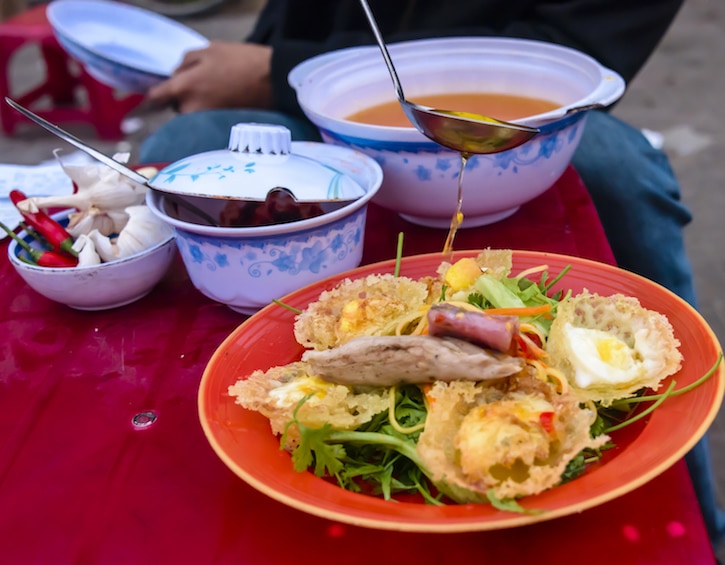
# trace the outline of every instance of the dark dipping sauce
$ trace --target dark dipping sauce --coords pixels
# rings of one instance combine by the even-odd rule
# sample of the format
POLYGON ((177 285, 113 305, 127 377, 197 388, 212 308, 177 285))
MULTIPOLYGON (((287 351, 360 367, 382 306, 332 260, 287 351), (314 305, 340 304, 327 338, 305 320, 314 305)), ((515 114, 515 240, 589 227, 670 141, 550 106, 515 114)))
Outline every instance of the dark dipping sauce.
POLYGON ((298 202, 286 189, 270 190, 265 202, 256 201, 188 196, 166 195, 163 207, 169 216, 178 220, 195 224, 237 228, 256 227, 288 223, 313 218, 343 207, 347 202, 338 202, 312 203, 298 202))
POLYGON ((219 221, 221 227, 251 227, 287 223, 315 217, 322 215, 324 211, 319 204, 309 203, 299 203, 290 195, 283 191, 272 191, 264 202, 260 202, 231 200, 226 203, 220 214, 219 221))

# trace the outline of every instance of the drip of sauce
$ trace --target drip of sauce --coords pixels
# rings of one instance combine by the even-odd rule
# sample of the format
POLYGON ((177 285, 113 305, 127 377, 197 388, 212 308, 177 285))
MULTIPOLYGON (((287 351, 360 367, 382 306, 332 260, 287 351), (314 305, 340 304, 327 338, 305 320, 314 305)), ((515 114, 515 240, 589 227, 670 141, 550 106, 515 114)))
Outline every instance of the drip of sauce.
MULTIPOLYGON (((414 98, 415 103, 434 108, 458 108, 459 111, 446 111, 446 113, 461 115, 472 114, 494 116, 498 119, 508 121, 547 112, 561 106, 546 99, 506 94, 479 92, 461 92, 418 96, 414 98)), ((351 121, 384 126, 407 127, 412 126, 397 100, 393 100, 363 109, 345 117, 351 121)), ((458 197, 456 210, 452 218, 443 251, 444 260, 450 261, 452 257, 454 239, 463 220, 462 206, 463 194, 463 173, 471 153, 461 153, 461 165, 458 180, 458 197)))
POLYGON ((457 200, 457 206, 451 221, 449 229, 443 250, 443 255, 444 261, 451 262, 453 251, 453 243, 458 230, 463 220, 462 206, 463 196, 463 178, 466 165, 471 155, 467 153, 461 153, 461 161, 460 172, 458 177, 457 200))

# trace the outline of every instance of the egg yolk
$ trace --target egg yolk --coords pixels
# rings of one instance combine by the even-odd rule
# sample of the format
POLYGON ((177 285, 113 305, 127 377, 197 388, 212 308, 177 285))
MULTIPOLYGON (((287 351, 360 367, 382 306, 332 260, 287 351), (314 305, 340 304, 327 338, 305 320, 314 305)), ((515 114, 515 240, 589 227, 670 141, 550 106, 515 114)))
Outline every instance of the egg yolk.
POLYGON ((595 336, 594 339, 595 346, 600 359, 605 363, 614 367, 621 369, 627 368, 631 366, 633 362, 631 350, 624 342, 605 333, 603 336, 595 336))
POLYGON ((307 395, 312 394, 323 397, 327 390, 331 385, 327 382, 317 377, 306 376, 294 379, 278 387, 274 388, 269 391, 269 397, 274 400, 278 407, 285 407, 294 406, 307 395))

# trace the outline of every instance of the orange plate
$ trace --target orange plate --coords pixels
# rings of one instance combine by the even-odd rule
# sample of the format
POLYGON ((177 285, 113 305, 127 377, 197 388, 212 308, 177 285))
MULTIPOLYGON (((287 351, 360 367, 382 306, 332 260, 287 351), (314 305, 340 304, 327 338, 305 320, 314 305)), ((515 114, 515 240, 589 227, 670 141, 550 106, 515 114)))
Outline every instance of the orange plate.
MULTIPOLYGON (((484 504, 435 506, 412 502, 387 502, 382 499, 346 491, 307 472, 295 473, 288 453, 279 450, 279 440, 272 434, 267 420, 263 416, 237 406, 227 392, 228 386, 255 370, 298 360, 303 349, 293 340, 294 313, 282 307, 271 304, 242 324, 220 345, 207 366, 201 382, 198 400, 201 424, 212 447, 225 464, 251 486, 274 499, 310 514, 359 526, 402 531, 435 532, 477 531, 516 527, 575 513, 611 500, 635 489, 660 474, 682 457, 703 435, 719 410, 725 386, 725 374, 722 363, 711 378, 694 390, 666 401, 646 420, 612 434, 617 448, 607 452, 606 458, 574 481, 521 501, 524 507, 545 510, 541 513, 523 514, 503 512, 484 504)), ((696 380, 714 365, 721 350, 718 340, 702 317, 682 299, 655 283, 626 271, 604 264, 577 258, 538 252, 514 251, 514 272, 547 263, 551 278, 568 265, 573 266, 559 286, 576 292, 586 289, 603 294, 621 293, 639 298, 643 306, 663 313, 668 317, 680 341, 684 360, 681 371, 673 376, 677 389, 696 380)), ((374 273, 393 272, 395 262, 388 261, 363 267, 304 288, 285 297, 282 302, 301 309, 344 277, 355 278, 374 273)), ((414 278, 434 274, 442 256, 437 253, 410 257, 403 260, 400 274, 414 278)), ((456 258, 475 255, 474 251, 456 253, 456 258)))

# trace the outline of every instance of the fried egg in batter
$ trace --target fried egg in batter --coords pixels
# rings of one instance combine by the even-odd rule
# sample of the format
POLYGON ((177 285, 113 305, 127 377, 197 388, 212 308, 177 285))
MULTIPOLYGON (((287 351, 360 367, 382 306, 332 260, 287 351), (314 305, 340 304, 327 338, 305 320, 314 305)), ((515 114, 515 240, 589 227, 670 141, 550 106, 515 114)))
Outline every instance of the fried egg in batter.
POLYGON ((606 406, 616 399, 633 396, 641 388, 656 389, 665 378, 679 370, 682 357, 678 349, 680 345, 667 318, 662 314, 643 308, 637 299, 617 294, 605 297, 585 292, 561 302, 556 319, 552 325, 546 347, 550 364, 565 374, 574 393, 585 400, 599 401, 606 406))
POLYGON ((487 492, 492 489, 498 498, 512 498, 537 494, 557 485, 568 463, 584 448, 599 448, 610 439, 605 434, 592 439, 589 429, 595 415, 572 395, 556 393, 554 387, 522 371, 500 387, 466 381, 436 382, 428 393, 430 404, 424 432, 420 436, 417 449, 419 455, 438 483, 445 481, 447 494, 459 502, 481 502, 487 500, 487 492))

